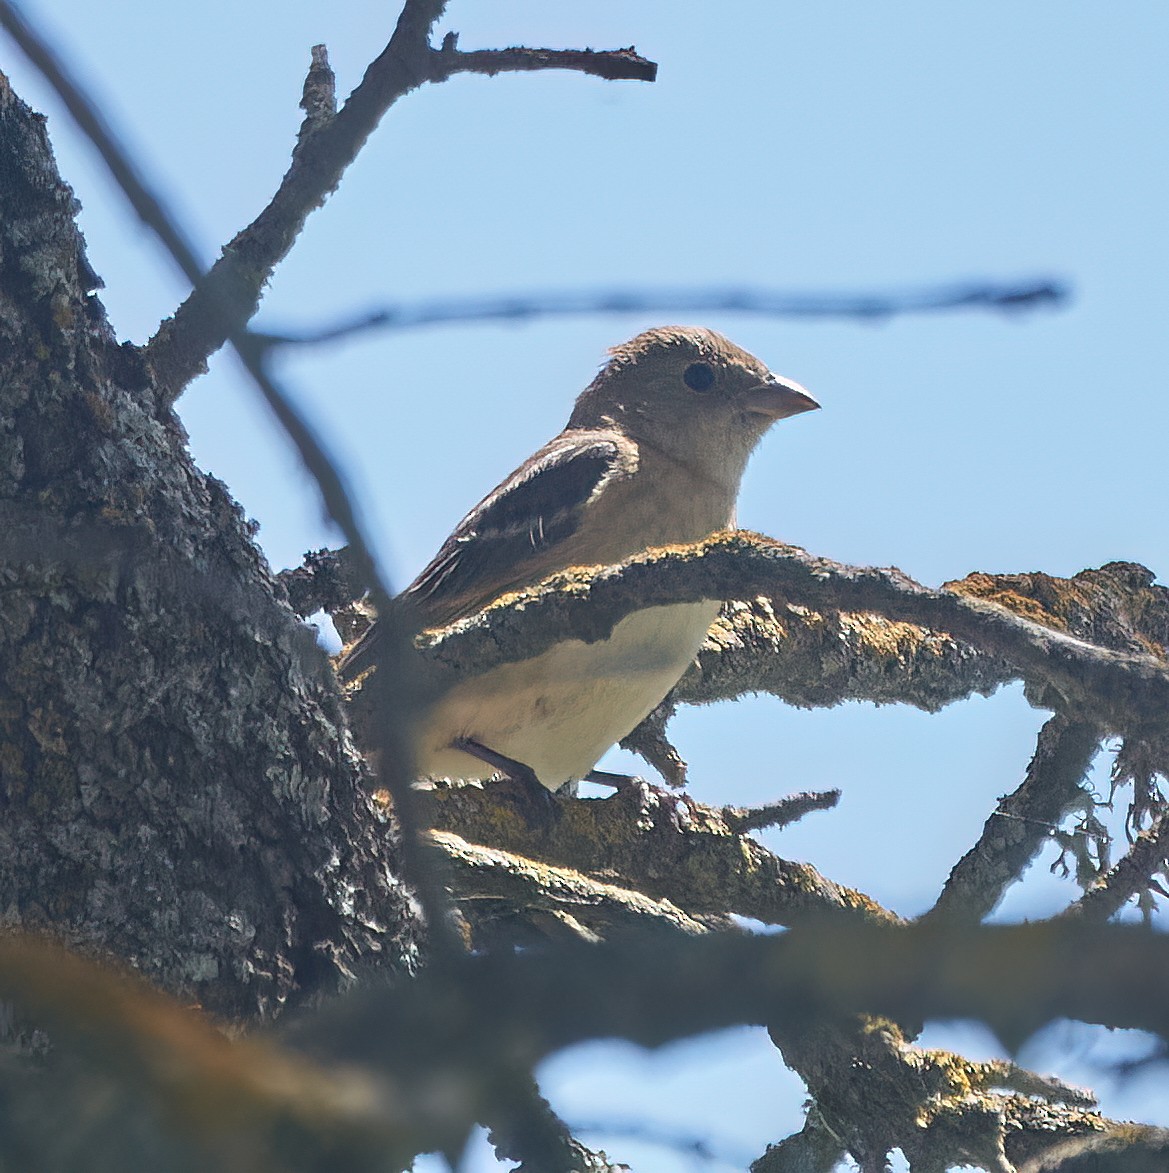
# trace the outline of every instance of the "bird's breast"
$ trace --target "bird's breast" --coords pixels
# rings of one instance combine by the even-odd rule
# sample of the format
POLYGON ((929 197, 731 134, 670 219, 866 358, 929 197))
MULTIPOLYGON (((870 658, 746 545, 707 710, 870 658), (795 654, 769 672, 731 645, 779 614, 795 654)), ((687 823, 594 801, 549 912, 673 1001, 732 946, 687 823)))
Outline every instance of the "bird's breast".
POLYGON ((630 614, 615 627, 609 638, 589 644, 576 640, 565 640, 532 659, 504 666, 456 685, 428 712, 417 742, 418 765, 423 774, 482 779, 493 774, 492 768, 450 747, 455 738, 468 737, 530 768, 551 791, 588 773, 607 749, 633 729, 664 697, 688 667, 719 610, 718 602, 702 602, 647 608, 630 614))

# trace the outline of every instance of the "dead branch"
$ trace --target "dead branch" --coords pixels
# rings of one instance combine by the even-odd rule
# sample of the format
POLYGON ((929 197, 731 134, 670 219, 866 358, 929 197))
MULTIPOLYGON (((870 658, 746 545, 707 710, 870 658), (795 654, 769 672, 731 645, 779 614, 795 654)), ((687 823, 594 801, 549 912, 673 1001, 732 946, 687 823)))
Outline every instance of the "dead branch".
POLYGON ((430 53, 431 81, 441 81, 458 73, 470 72, 493 76, 503 72, 517 72, 561 69, 579 72, 607 80, 634 80, 652 82, 656 80, 657 65, 638 54, 634 47, 598 52, 590 49, 578 50, 560 50, 522 47, 464 52, 457 49, 458 34, 448 33, 444 38, 440 49, 430 53))
POLYGON ((806 792, 797 794, 754 808, 725 807, 722 812, 724 820, 731 831, 740 835, 768 828, 781 829, 799 820, 811 812, 832 809, 839 801, 841 793, 838 788, 827 792, 806 792))
POLYGON ((330 114, 328 97, 320 99, 324 49, 317 46, 305 91, 313 91, 290 166, 268 205, 224 247, 220 258, 143 350, 167 402, 174 402, 192 380, 206 369, 206 360, 255 315, 263 287, 292 246, 309 215, 324 203, 387 111, 397 100, 427 82, 440 82, 457 73, 566 69, 608 78, 652 80, 657 67, 628 48, 609 52, 543 50, 520 48, 462 53, 449 36, 438 50, 429 45, 430 32, 445 7, 445 0, 406 0, 391 39, 338 112, 330 114))

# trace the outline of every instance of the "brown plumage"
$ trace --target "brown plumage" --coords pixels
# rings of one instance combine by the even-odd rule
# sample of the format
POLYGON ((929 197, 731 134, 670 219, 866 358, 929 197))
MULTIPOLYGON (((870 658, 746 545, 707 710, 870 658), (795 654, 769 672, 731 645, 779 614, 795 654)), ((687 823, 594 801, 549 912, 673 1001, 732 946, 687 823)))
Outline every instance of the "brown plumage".
MULTIPOLYGON (((760 361, 712 330, 667 326, 644 333, 611 351, 610 359, 578 399, 567 426, 484 499, 460 522, 433 560, 403 592, 426 627, 439 627, 473 613, 507 591, 531 585, 566 567, 615 564, 651 546, 693 542, 734 524, 735 504, 746 460, 774 420, 819 406, 800 386, 775 377, 760 361)), ((628 732, 656 705, 688 666, 718 610, 718 601, 636 611, 619 624, 609 639, 592 645, 568 640, 537 657, 457 683, 431 706, 421 722, 416 749, 421 773, 484 778, 496 770, 453 745, 465 738, 527 768, 550 790, 585 776, 608 748, 628 732)), ((379 636, 377 624, 347 652, 338 669, 343 679, 353 679, 368 667, 379 636)))

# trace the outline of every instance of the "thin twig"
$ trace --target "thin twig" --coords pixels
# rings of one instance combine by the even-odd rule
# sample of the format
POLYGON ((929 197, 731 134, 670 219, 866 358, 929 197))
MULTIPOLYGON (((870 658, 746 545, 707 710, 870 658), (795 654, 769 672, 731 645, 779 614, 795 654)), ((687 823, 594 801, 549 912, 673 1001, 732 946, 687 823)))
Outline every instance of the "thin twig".
POLYGON ((1002 799, 986 823, 980 839, 954 867, 934 907, 922 917, 923 922, 940 917, 977 923, 996 907, 1008 887, 1016 881, 1070 809, 1083 798, 1081 786, 1101 741, 1101 732, 1095 725, 1056 714, 1043 725, 1025 778, 1015 792, 1002 799))
MULTIPOLYGON (((140 167, 108 127, 95 104, 44 39, 23 18, 9 0, 0 0, 0 23, 62 99, 83 134, 90 139, 138 216, 151 228, 190 281, 211 327, 229 339, 280 425, 292 441, 321 494, 326 509, 346 538, 358 576, 367 583, 375 609, 389 621, 391 593, 380 575, 353 504, 337 468, 290 398, 265 369, 265 349, 247 335, 221 288, 209 284, 186 233, 157 196, 140 167)), ((413 799, 411 749, 404 725, 409 705, 386 709, 387 719, 381 723, 380 780, 394 796, 397 817, 403 833, 401 847, 404 876, 417 893, 434 948, 438 954, 455 952, 459 948, 447 915, 448 903, 437 871, 433 849, 422 841, 423 828, 413 799)), ((414 651, 407 632, 396 632, 391 620, 388 639, 381 644, 385 658, 379 673, 401 698, 410 695, 402 680, 414 651)), ((431 0, 426 4, 407 1, 395 37, 406 26, 424 43, 431 24, 443 7, 431 0), (420 26, 420 10, 434 13, 420 26)), ((398 627, 407 617, 398 615, 398 627)))
POLYGON ((839 788, 823 792, 806 792, 792 795, 772 803, 752 808, 723 807, 722 815, 729 828, 737 834, 745 834, 751 831, 769 828, 781 828, 797 821, 810 812, 832 809, 839 801, 841 794, 839 788))
POLYGON ((1047 278, 1008 283, 988 282, 866 294, 809 294, 762 288, 719 289, 710 287, 642 288, 590 291, 563 291, 464 298, 454 297, 384 306, 325 328, 282 332, 258 330, 257 335, 270 345, 314 345, 343 340, 368 331, 399 331, 437 325, 499 321, 516 322, 551 316, 659 312, 700 314, 728 312, 792 318, 841 318, 880 321, 904 314, 970 309, 987 309, 1009 312, 1064 305, 1070 295, 1065 283, 1047 278))

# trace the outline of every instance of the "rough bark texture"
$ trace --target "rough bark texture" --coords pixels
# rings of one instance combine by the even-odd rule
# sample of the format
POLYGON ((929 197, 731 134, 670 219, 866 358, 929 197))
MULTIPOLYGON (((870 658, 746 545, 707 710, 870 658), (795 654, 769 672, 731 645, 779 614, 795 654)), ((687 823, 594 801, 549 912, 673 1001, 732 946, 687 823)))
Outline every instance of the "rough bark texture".
POLYGON ((158 400, 134 349, 118 346, 106 320, 74 221, 76 202, 55 171, 43 124, 0 79, 0 797, 0 904, 8 926, 46 926, 67 941, 124 957, 162 984, 232 1019, 264 1014, 293 998, 334 987, 368 958, 410 967, 418 933, 408 897, 395 878, 391 839, 368 818, 360 760, 351 747, 327 665, 277 589, 245 519, 219 483, 193 467, 180 424, 158 400))
MULTIPOLYGON (((612 912, 614 892, 623 890, 630 899, 621 911, 644 916, 643 901, 661 902, 660 915, 668 921, 682 908, 690 917, 727 919, 733 913, 771 924, 791 926, 811 917, 833 914, 885 922, 898 919, 863 894, 831 882, 808 864, 781 859, 732 825, 738 808, 715 808, 635 782, 607 799, 559 799, 555 823, 538 831, 530 830, 514 807, 500 796, 506 784, 437 786, 426 795, 433 823, 458 837, 439 834, 440 845, 454 864, 453 885, 461 900, 497 899, 506 890, 509 917, 556 905, 599 934, 607 937, 616 920, 612 912), (489 845, 502 851, 471 859, 462 841, 489 845), (570 869, 575 888, 566 883, 563 869, 570 869)), ((480 909, 474 919, 481 923, 494 909, 480 909)))

